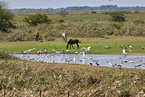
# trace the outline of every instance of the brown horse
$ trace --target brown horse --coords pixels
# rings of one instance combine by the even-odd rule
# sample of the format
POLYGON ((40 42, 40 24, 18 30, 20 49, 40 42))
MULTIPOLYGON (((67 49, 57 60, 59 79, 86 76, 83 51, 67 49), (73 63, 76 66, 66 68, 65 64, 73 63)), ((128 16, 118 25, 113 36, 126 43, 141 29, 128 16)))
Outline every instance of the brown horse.
POLYGON ((66 44, 68 50, 68 45, 70 45, 70 49, 71 49, 71 45, 74 50, 73 44, 77 44, 77 50, 79 47, 78 43, 82 42, 77 39, 70 39, 67 44, 67 46, 66 44))

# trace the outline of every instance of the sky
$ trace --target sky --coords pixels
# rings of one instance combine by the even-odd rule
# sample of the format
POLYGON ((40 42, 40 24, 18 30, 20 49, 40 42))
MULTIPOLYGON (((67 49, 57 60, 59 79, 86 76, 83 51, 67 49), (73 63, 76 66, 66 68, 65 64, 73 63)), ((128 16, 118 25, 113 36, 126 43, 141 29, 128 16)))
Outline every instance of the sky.
POLYGON ((11 9, 20 8, 36 8, 34 9, 41 8, 60 8, 64 7, 63 8, 75 6, 87 6, 94 7, 104 5, 116 5, 120 7, 124 7, 129 6, 129 7, 136 6, 145 6, 145 0, 109 0, 111 1, 107 0, 0 0, 0 1, 4 1, 4 2, 8 3, 8 7, 11 9))

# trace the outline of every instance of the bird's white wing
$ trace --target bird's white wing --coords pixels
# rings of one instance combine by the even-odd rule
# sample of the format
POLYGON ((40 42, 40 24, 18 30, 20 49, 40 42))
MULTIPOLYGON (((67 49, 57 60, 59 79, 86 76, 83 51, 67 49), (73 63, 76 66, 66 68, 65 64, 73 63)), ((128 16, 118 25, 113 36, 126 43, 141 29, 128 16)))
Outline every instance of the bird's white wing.
POLYGON ((82 47, 81 50, 83 49, 87 50, 86 49, 85 47, 82 47))
POLYGON ((127 54, 124 48, 123 50, 123 54, 127 54))
POLYGON ((91 47, 90 45, 87 49, 87 51, 89 51, 91 47))

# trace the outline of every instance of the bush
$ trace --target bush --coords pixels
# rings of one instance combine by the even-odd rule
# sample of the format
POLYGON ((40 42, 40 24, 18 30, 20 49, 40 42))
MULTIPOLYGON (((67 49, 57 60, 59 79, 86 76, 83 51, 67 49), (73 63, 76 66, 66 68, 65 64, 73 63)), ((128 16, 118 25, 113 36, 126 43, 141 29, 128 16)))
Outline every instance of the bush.
POLYGON ((51 19, 50 21, 45 13, 44 14, 38 13, 36 14, 32 15, 34 14, 27 16, 29 17, 25 17, 23 21, 27 23, 31 26, 37 26, 39 24, 45 23, 50 24, 51 23, 51 19))
POLYGON ((64 21, 64 19, 60 19, 59 18, 58 23, 63 23, 64 21))
POLYGON ((110 25, 110 26, 116 29, 120 30, 122 26, 123 25, 121 25, 117 23, 113 23, 111 24, 110 25))
POLYGON ((133 23, 139 25, 140 24, 144 24, 144 21, 141 19, 136 19, 138 20, 134 20, 133 23))
POLYGON ((122 12, 112 12, 110 15, 110 17, 111 21, 118 22, 124 22, 125 20, 124 13, 122 12))
POLYGON ((4 8, 6 5, 4 2, 0 2, 0 31, 4 32, 8 32, 6 33, 10 32, 9 28, 16 28, 16 27, 12 22, 12 20, 14 16, 10 11, 8 11, 4 8))
POLYGON ((92 11, 91 14, 96 14, 97 12, 96 11, 92 11))

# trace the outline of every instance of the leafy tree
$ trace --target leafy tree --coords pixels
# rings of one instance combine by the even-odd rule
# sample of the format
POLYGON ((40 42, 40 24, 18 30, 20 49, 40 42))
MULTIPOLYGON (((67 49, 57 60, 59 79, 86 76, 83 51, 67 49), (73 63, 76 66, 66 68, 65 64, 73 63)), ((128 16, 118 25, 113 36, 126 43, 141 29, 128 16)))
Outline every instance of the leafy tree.
POLYGON ((112 12, 110 15, 110 19, 115 22, 124 22, 125 20, 124 13, 119 11, 120 12, 112 12))
POLYGON ((6 4, 4 2, 0 2, 0 31, 4 32, 8 32, 6 33, 10 32, 9 28, 15 28, 16 27, 12 22, 12 20, 14 16, 10 11, 6 10, 6 4))
POLYGON ((25 17, 23 21, 29 24, 31 25, 29 26, 37 26, 39 24, 45 23, 50 24, 51 23, 51 19, 50 21, 45 13, 44 14, 38 13, 37 14, 33 14, 28 16, 29 17, 25 17))

